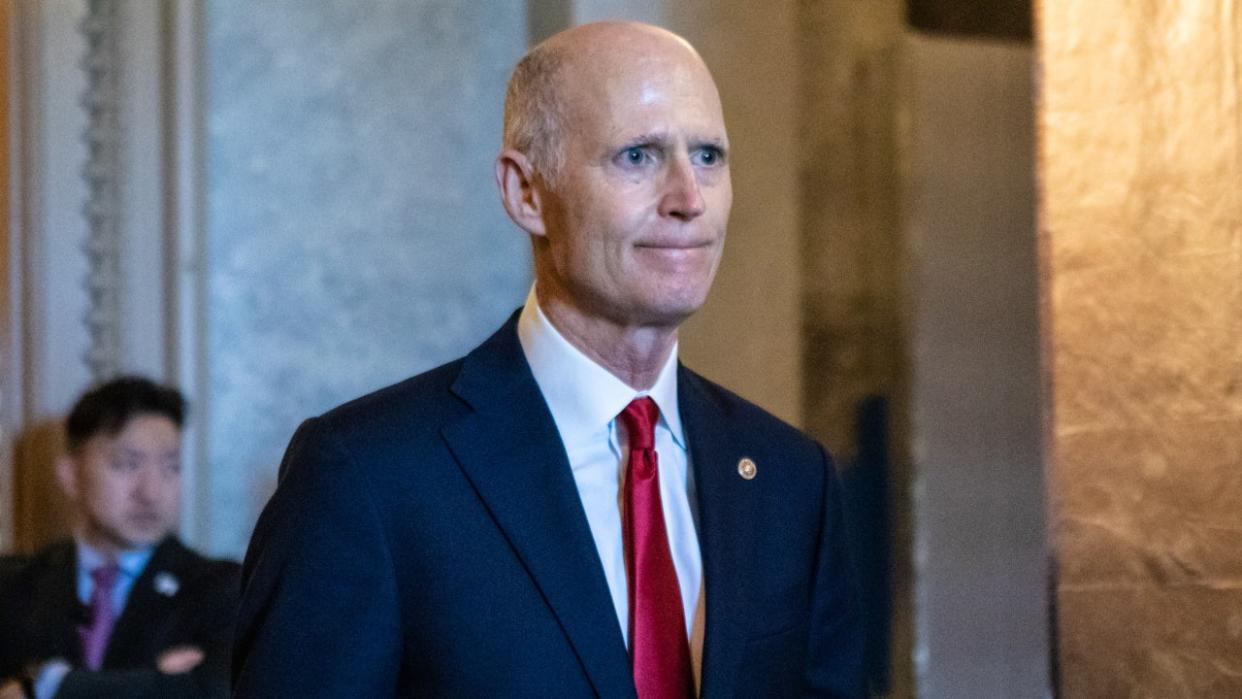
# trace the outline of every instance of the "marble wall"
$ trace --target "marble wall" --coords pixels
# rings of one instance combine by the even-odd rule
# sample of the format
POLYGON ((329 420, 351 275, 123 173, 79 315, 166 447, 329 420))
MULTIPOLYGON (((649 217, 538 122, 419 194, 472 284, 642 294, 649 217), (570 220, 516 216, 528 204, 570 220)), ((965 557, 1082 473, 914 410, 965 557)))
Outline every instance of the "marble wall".
POLYGON ((1039 17, 1042 103, 1039 114, 1048 351, 1053 413, 1050 438, 1054 451, 1051 486, 1057 548, 1061 684, 1065 697, 1242 697, 1242 376, 1242 79, 1242 17, 1234 3, 1209 0, 1134 3, 1121 0, 1043 0, 1039 17))
POLYGON ((529 42, 570 23, 620 17, 656 22, 683 33, 700 49, 720 84, 734 149, 735 199, 728 249, 711 300, 682 336, 685 361, 796 424, 801 421, 799 229, 797 225, 794 52, 787 39, 795 24, 792 4, 752 18, 744 2, 663 3, 616 0, 462 5, 444 0, 299 3, 214 0, 206 6, 207 333, 206 469, 197 527, 210 550, 240 556, 254 518, 270 493, 283 447, 299 420, 351 397, 466 352, 522 300, 529 278, 527 242, 502 213, 491 177, 505 78, 529 42))
POLYGON ((200 501, 203 542, 213 552, 241 556, 254 519, 274 487, 277 464, 297 423, 338 403, 459 356, 489 334, 522 301, 529 284, 529 242, 504 216, 493 181, 492 162, 499 146, 501 107, 507 73, 526 47, 525 8, 519 3, 461 3, 450 0, 326 0, 321 2, 213 0, 205 5, 207 310, 205 427, 210 480, 200 501))

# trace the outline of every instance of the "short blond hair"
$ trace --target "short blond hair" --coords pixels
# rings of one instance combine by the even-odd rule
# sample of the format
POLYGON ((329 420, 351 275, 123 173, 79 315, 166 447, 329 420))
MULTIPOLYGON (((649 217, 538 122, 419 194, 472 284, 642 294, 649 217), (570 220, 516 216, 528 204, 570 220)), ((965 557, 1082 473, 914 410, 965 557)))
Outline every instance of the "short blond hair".
POLYGON ((565 52, 562 48, 546 43, 537 46, 518 62, 508 82, 503 113, 503 146, 525 154, 537 172, 546 182, 553 182, 564 162, 563 139, 568 120, 560 86, 566 62, 565 52))

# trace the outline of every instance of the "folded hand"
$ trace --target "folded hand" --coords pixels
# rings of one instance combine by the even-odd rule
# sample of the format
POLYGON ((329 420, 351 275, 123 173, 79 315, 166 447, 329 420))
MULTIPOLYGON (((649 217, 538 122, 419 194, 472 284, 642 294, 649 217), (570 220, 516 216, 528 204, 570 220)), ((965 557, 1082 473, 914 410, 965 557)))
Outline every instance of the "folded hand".
MULTIPOLYGON (((176 674, 188 672, 201 663, 204 658, 204 654, 202 650, 194 646, 177 646, 162 653, 157 659, 157 669, 167 674, 176 674)), ((0 699, 8 699, 8 696, 0 695, 0 699)))

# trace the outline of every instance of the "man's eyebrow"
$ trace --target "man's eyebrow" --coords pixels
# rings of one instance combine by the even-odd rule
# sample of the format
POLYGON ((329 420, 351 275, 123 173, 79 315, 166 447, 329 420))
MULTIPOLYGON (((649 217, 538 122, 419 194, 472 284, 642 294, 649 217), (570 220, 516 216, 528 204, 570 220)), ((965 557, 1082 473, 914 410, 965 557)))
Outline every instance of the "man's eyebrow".
POLYGON ((625 147, 632 147, 642 145, 663 145, 667 143, 668 139, 667 134, 660 132, 649 132, 624 139, 625 147))
MULTIPOLYGON (((645 145, 667 146, 671 141, 667 133, 660 132, 649 132, 624 139, 622 148, 626 148, 645 145)), ((715 137, 690 138, 688 144, 691 149, 713 148, 726 154, 729 149, 728 144, 723 139, 715 137)))
POLYGON ((691 148, 696 149, 707 147, 713 148, 723 153, 727 153, 729 149, 727 144, 724 140, 719 138, 709 137, 710 138, 692 139, 690 143, 691 148))

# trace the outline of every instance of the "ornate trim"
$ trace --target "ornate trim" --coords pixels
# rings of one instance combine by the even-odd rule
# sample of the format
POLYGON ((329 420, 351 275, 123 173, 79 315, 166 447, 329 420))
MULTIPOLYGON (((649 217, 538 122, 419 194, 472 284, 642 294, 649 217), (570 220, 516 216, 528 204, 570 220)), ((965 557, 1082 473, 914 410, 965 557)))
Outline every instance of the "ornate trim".
POLYGON ((121 322, 120 159, 122 134, 119 122, 120 93, 119 78, 120 69, 118 3, 113 0, 89 0, 80 29, 86 40, 86 53, 81 64, 87 76, 87 86, 82 101, 88 120, 84 136, 89 153, 82 174, 90 192, 82 210, 87 222, 87 237, 84 247, 89 269, 85 284, 91 307, 83 319, 90 336, 90 345, 84 357, 93 381, 99 382, 119 372, 121 356, 121 322))

